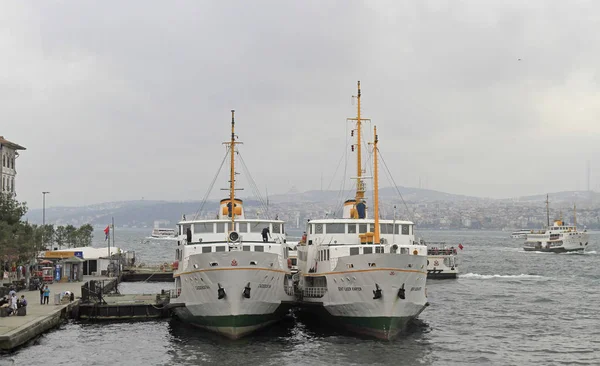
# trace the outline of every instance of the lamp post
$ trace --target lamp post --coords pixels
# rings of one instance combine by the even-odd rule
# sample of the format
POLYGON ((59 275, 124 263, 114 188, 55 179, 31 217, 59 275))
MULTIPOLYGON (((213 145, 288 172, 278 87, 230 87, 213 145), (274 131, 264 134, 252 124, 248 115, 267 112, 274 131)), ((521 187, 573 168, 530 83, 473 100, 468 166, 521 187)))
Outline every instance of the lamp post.
POLYGON ((45 195, 51 193, 47 191, 43 191, 42 193, 43 197, 43 218, 42 237, 42 243, 44 246, 45 247, 44 233, 45 229, 45 195))

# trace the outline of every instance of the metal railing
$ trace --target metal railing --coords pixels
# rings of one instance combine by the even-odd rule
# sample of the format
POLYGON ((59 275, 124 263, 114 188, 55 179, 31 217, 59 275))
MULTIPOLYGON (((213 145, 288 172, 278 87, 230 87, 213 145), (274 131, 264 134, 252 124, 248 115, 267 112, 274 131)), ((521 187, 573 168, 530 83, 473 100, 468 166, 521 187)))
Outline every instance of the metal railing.
POLYGON ((324 296, 327 291, 327 287, 308 287, 303 289, 302 293, 303 297, 314 298, 320 298, 324 296))
POLYGON ((294 296, 295 295, 294 286, 292 285, 284 285, 285 293, 290 296, 294 296))
POLYGON ((177 288, 179 289, 170 289, 169 291, 169 295, 171 299, 180 297, 181 292, 181 288, 177 288))

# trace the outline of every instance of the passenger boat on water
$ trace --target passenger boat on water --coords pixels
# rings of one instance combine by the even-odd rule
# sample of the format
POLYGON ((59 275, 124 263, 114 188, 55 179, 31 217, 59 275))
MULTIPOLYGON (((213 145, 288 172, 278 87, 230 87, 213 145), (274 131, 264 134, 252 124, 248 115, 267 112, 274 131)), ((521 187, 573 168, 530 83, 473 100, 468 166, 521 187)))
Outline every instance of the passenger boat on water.
POLYGON ((369 219, 365 199, 365 178, 361 163, 361 123, 367 120, 361 118, 360 102, 361 90, 358 82, 358 116, 350 120, 356 121, 356 138, 357 164, 356 193, 354 198, 346 201, 343 206, 342 218, 309 220, 307 227, 307 236, 298 245, 298 288, 300 304, 307 311, 313 312, 322 320, 332 320, 333 325, 339 325, 351 331, 384 339, 392 339, 428 306, 426 292, 427 262, 427 248, 414 240, 414 225, 411 221, 389 220, 380 219, 378 196, 378 138, 375 126, 373 146, 374 182, 374 204, 373 217, 369 219))
POLYGON ((234 167, 238 141, 234 131, 234 112, 232 110, 231 141, 227 143, 230 160, 229 197, 220 201, 216 219, 203 219, 183 220, 178 223, 178 247, 176 251, 177 268, 174 272, 175 287, 171 295, 171 302, 186 305, 174 308, 175 314, 183 321, 218 333, 233 339, 239 338, 283 318, 287 313, 294 299, 293 286, 291 276, 291 264, 288 259, 288 249, 283 221, 276 219, 249 219, 245 217, 242 200, 235 197, 236 172, 234 167))
POLYGON ((588 244, 589 236, 586 230, 582 232, 577 230, 576 219, 576 206, 574 206, 574 225, 566 225, 562 220, 555 220, 552 226, 550 226, 549 211, 549 203, 548 196, 546 201, 547 207, 547 216, 548 224, 547 228, 539 231, 534 231, 531 233, 527 234, 526 240, 524 244, 524 251, 547 252, 559 253, 570 252, 583 252, 588 244))
MULTIPOLYGON (((426 244, 428 248, 427 273, 427 279, 454 279, 458 277, 459 270, 458 269, 458 256, 457 258, 458 250, 453 246, 449 246, 444 242, 427 242, 426 244)), ((462 248, 462 244, 459 244, 459 248, 462 248)))

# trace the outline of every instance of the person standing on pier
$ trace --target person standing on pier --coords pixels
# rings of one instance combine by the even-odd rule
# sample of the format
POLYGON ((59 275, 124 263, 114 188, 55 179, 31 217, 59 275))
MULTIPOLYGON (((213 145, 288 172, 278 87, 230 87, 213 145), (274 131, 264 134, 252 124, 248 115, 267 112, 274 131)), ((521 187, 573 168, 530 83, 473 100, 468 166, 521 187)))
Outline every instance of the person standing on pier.
POLYGON ((44 304, 48 304, 49 302, 50 290, 47 284, 44 289, 44 304))
POLYGON ((16 293, 13 293, 13 294, 10 300, 10 307, 12 310, 11 315, 16 315, 17 310, 18 306, 17 300, 16 293))
POLYGON ((44 284, 45 283, 41 282, 39 287, 40 297, 40 304, 43 304, 44 296, 44 284))

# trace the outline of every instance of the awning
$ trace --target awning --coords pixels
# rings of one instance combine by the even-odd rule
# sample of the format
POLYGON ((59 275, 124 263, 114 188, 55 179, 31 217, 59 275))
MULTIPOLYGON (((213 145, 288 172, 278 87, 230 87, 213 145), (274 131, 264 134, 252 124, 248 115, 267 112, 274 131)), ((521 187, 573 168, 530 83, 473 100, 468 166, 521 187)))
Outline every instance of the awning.
POLYGON ((72 257, 68 259, 64 260, 64 263, 80 263, 85 262, 85 260, 75 256, 72 257))

